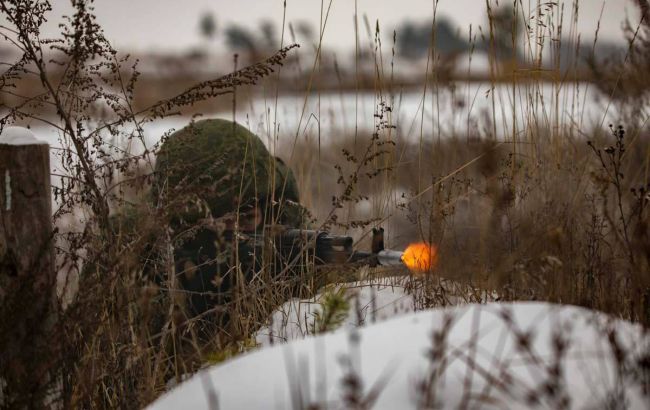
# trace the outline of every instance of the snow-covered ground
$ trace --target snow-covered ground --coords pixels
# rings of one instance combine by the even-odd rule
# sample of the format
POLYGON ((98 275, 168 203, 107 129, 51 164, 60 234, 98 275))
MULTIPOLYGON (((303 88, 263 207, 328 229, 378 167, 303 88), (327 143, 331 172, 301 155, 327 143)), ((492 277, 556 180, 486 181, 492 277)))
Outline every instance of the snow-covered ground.
MULTIPOLYGON (((370 278, 362 281, 337 285, 330 288, 329 293, 342 290, 348 302, 348 311, 339 327, 349 329, 386 320, 422 309, 421 295, 423 282, 408 275, 379 277, 383 270, 394 274, 396 269, 392 267, 366 268, 368 272, 359 274, 370 278)), ((285 303, 274 312, 269 320, 269 324, 258 331, 255 336, 257 344, 264 347, 304 338, 311 335, 316 313, 322 312, 322 303, 328 292, 321 292, 311 299, 293 299, 285 303)), ((434 284, 444 297, 435 301, 435 305, 457 305, 464 302, 463 296, 468 294, 467 288, 454 281, 439 279, 434 284)), ((483 294, 483 301, 488 301, 488 296, 483 294)), ((492 295, 492 301, 497 295, 492 295)))
MULTIPOLYGON (((389 318, 414 311, 417 307, 413 295, 406 290, 409 282, 409 277, 394 277, 379 280, 358 282, 345 285, 343 289, 349 308, 345 318, 340 327, 349 329, 362 325, 385 320, 389 318)), ((299 299, 295 298, 285 303, 274 312, 268 325, 259 330, 256 335, 256 340, 258 344, 265 347, 279 343, 301 339, 311 334, 317 312, 322 311, 321 303, 326 295, 320 294, 311 299, 299 299)))
MULTIPOLYGON (((380 284, 376 288, 365 286, 360 302, 379 294, 373 305, 386 301, 385 314, 401 305, 405 308, 394 318, 358 327, 349 316, 346 326, 334 332, 300 339, 309 327, 296 317, 309 318, 316 305, 294 301, 280 309, 273 323, 275 336, 293 341, 265 347, 200 372, 153 403, 150 409, 205 409, 214 408, 229 409, 350 408, 355 400, 382 409, 424 408, 573 408, 622 408, 647 409, 650 397, 644 396, 641 387, 649 376, 641 371, 641 361, 650 354, 650 335, 639 326, 581 308, 538 303, 467 305, 409 313, 409 294, 396 286, 391 288, 380 284), (290 319, 280 322, 280 314, 290 319)), ((269 328, 258 333, 258 341, 269 340, 269 328)), ((375 316, 381 318, 381 308, 375 316)))

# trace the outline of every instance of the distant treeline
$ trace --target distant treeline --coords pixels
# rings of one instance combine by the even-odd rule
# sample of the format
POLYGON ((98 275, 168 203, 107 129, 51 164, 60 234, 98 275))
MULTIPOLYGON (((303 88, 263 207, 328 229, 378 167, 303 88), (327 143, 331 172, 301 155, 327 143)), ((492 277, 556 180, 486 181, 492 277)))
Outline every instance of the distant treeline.
MULTIPOLYGON (((428 54, 432 44, 436 54, 446 56, 453 56, 469 52, 480 53, 492 52, 498 59, 510 59, 514 57, 521 61, 525 60, 522 46, 526 31, 521 23, 514 24, 512 8, 504 7, 495 11, 490 22, 487 18, 484 27, 461 28, 454 25, 451 20, 443 16, 438 16, 434 23, 432 18, 415 21, 408 20, 399 25, 395 30, 397 52, 401 57, 414 60, 425 58, 428 54), (513 53, 513 42, 517 44, 517 48, 513 53)), ((591 42, 582 42, 578 44, 573 39, 564 38, 546 49, 559 46, 561 69, 567 69, 569 64, 576 64, 583 69, 588 59, 603 60, 625 52, 626 48, 624 44, 599 40, 595 45, 591 42)))
MULTIPOLYGON (((531 60, 523 55, 525 37, 531 27, 526 27, 528 18, 523 18, 508 5, 489 10, 482 25, 470 27, 458 27, 446 16, 440 15, 419 20, 406 20, 389 32, 390 41, 395 34, 396 52, 400 57, 411 60, 426 58, 432 46, 438 56, 454 57, 467 52, 482 53, 489 53, 500 60, 509 60, 515 58, 520 61, 531 60)), ((213 14, 205 13, 199 17, 199 33, 207 46, 218 37, 230 51, 248 56, 254 61, 278 48, 280 43, 279 29, 272 20, 263 20, 255 27, 248 27, 235 23, 229 23, 221 28, 213 14)), ((602 61, 612 56, 626 52, 622 43, 605 42, 601 40, 595 45, 590 41, 584 41, 580 44, 576 44, 576 39, 563 38, 558 41, 554 39, 545 46, 547 50, 556 47, 555 53, 560 52, 560 69, 576 68, 585 69, 587 60, 593 59, 602 61)), ((297 42, 305 45, 317 43, 316 29, 305 21, 287 23, 286 41, 297 42)))

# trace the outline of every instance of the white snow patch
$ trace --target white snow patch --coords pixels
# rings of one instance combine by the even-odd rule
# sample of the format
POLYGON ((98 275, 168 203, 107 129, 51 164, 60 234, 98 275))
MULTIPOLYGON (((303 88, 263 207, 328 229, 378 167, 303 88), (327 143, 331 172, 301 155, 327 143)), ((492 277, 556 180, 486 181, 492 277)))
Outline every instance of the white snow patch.
MULTIPOLYGON (((409 280, 407 277, 388 277, 339 285, 339 289, 343 287, 350 306, 346 318, 342 325, 343 328, 353 328, 361 325, 383 321, 398 315, 413 312, 415 308, 415 301, 413 296, 407 292, 406 287, 409 280)), ((292 299, 281 306, 271 315, 270 324, 259 330, 254 337, 259 345, 266 347, 274 344, 296 340, 309 336, 314 322, 314 314, 322 310, 321 301, 324 295, 319 293, 312 299, 292 299)))
MULTIPOLYGON (((344 290, 349 306, 346 317, 341 326, 348 329, 364 325, 383 321, 422 309, 423 297, 423 282, 408 275, 390 276, 395 273, 395 267, 380 267, 374 268, 364 267, 359 272, 359 278, 367 278, 356 282, 344 283, 331 287, 330 291, 344 290)), ((265 347, 280 343, 302 339, 310 335, 313 328, 315 314, 322 311, 321 303, 325 295, 324 291, 309 299, 291 299, 275 310, 271 316, 268 325, 263 327, 256 332, 255 339, 259 346, 265 347)), ((485 303, 496 300, 498 296, 495 292, 479 292, 475 289, 455 281, 440 278, 436 281, 435 300, 427 300, 428 306, 454 306, 466 303, 466 295, 470 293, 476 296, 480 295, 481 301, 485 303)))
POLYGON ((472 74, 482 74, 487 75, 490 71, 490 58, 485 52, 467 52, 460 55, 455 59, 456 63, 453 67, 453 72, 457 74, 468 74, 468 72, 472 74))
POLYGON ((26 145, 43 144, 47 144, 47 142, 37 139, 34 135, 31 130, 23 127, 11 126, 3 129, 0 135, 0 144, 13 145, 26 145))
POLYGON ((351 370, 361 378, 363 395, 368 395, 374 386, 378 386, 379 394, 373 408, 381 409, 416 408, 424 396, 416 387, 424 385, 438 408, 556 408, 560 397, 569 397, 569 408, 602 408, 615 402, 624 403, 626 408, 644 409, 648 403, 633 375, 619 376, 634 368, 635 360, 650 349, 650 335, 639 326, 582 308, 536 303, 470 305, 412 313, 370 326, 343 330, 258 350, 202 371, 156 401, 148 408, 158 410, 185 408, 190 409, 209 409, 209 401, 216 396, 220 409, 308 408, 310 404, 322 404, 321 408, 343 408, 346 390, 342 381, 351 370), (617 366, 608 337, 609 331, 616 335, 617 342, 627 354, 623 368, 617 366), (568 346, 561 360, 556 360, 558 340, 566 342, 568 346), (555 362, 561 362, 559 383, 554 384, 552 375, 555 362), (443 345, 442 359, 430 360, 435 347, 443 345), (451 321, 446 333, 442 331, 447 321, 451 321), (547 391, 558 393, 552 397, 547 391))

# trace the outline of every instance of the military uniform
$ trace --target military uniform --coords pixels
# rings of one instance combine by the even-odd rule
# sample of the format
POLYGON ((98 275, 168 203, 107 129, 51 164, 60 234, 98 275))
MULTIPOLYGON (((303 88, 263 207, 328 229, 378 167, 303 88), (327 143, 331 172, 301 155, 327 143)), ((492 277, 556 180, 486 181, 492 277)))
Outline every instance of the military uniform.
POLYGON ((234 239, 235 231, 250 235, 259 234, 263 224, 301 225, 304 213, 300 206, 296 180, 291 170, 280 160, 272 156, 259 138, 243 126, 226 120, 210 119, 194 122, 169 136, 162 145, 157 158, 152 201, 155 205, 169 210, 170 226, 173 231, 175 266, 181 287, 186 291, 190 314, 201 314, 230 300, 236 279, 234 267, 239 263, 247 280, 256 270, 258 262, 252 247, 234 239))

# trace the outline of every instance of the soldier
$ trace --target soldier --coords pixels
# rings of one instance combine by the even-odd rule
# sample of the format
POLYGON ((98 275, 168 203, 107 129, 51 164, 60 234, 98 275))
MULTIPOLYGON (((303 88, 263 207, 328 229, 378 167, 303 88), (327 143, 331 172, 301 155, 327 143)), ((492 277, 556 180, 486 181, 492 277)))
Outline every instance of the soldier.
MULTIPOLYGON (((249 248, 240 246, 239 235, 260 233, 264 224, 281 224, 299 227, 302 223, 303 211, 299 204, 297 184, 292 172, 279 158, 272 156, 259 138, 243 126, 227 120, 209 119, 195 122, 172 134, 162 145, 157 158, 153 195, 154 204, 168 211, 170 227, 173 233, 175 268, 182 289, 187 292, 189 313, 193 316, 204 314, 228 302, 237 279, 235 265, 239 265, 248 278, 256 269, 256 261, 249 248)), ((222 322, 228 318, 224 314, 211 316, 210 321, 222 322)))

